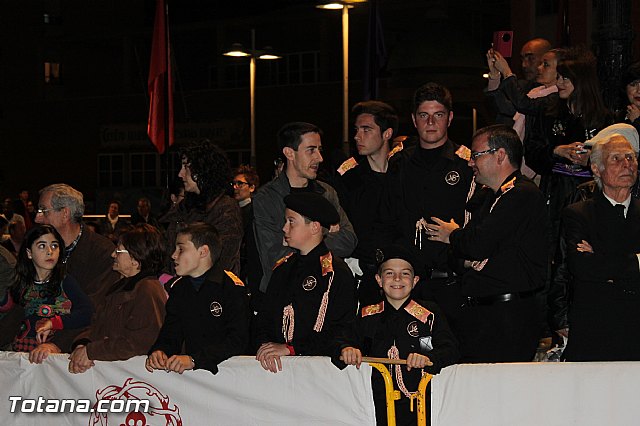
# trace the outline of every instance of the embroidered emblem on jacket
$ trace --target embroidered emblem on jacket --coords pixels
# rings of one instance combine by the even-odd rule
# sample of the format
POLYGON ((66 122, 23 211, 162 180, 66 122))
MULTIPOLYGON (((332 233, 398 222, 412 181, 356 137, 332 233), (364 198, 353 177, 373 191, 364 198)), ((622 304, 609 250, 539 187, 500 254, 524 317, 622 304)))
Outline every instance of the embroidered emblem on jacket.
POLYGON ((214 317, 218 317, 221 316, 222 312, 222 307, 220 303, 216 301, 213 301, 210 305, 210 309, 211 313, 214 317))
POLYGON ((458 172, 456 171, 449 171, 445 177, 445 182, 450 185, 456 185, 460 180, 460 176, 458 172))
POLYGON ((313 290, 316 286, 317 282, 316 278, 312 276, 307 276, 303 281, 302 286, 305 291, 309 291, 313 290))
POLYGON ((361 311, 361 316, 364 317, 380 313, 384 311, 384 302, 380 302, 380 303, 363 307, 361 311))
POLYGON ((419 320, 423 323, 427 323, 428 316, 433 314, 427 309, 422 306, 415 301, 411 300, 411 302, 404 308, 410 315, 419 320))

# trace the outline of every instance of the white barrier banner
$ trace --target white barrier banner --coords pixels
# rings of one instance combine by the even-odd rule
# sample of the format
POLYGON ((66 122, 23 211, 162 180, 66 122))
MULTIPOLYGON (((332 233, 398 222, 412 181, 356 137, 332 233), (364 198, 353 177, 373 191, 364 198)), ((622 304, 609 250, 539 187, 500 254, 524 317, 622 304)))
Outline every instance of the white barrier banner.
POLYGON ((432 426, 536 426, 540 425, 565 426, 573 425, 588 426, 640 426, 640 405, 637 400, 640 393, 640 362, 605 362, 551 363, 462 364, 448 367, 432 379, 432 426))
POLYGON ((375 415, 370 383, 371 367, 364 363, 358 371, 353 366, 340 371, 326 357, 283 357, 283 371, 276 374, 265 371, 253 357, 234 357, 221 364, 219 374, 213 375, 206 370, 188 371, 182 375, 157 371, 150 373, 144 369, 144 357, 136 357, 127 361, 111 362, 99 362, 85 374, 72 374, 68 372, 68 355, 52 355, 41 365, 30 364, 25 353, 0 352, 0 412, 2 425, 156 426, 209 425, 375 425, 375 415))

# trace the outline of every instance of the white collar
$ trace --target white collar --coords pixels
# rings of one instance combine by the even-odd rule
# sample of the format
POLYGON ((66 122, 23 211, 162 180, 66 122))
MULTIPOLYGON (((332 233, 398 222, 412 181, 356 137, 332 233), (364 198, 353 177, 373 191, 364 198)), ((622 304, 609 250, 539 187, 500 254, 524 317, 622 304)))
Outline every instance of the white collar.
POLYGON ((627 216, 628 208, 629 208, 631 200, 631 195, 629 195, 625 201, 621 203, 619 203, 610 197, 603 191, 603 194, 606 199, 614 206, 620 204, 624 205, 624 213, 625 219, 627 216))

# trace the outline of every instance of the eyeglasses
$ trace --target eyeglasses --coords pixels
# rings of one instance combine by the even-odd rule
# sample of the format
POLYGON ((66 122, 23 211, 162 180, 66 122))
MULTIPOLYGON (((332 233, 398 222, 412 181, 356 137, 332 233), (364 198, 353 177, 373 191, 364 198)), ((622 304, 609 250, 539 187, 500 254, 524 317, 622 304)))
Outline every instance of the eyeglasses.
POLYGON ((231 184, 233 187, 237 187, 241 188, 245 186, 250 184, 248 182, 240 181, 234 180, 236 181, 232 181, 231 184))
POLYGON ((47 216, 49 212, 53 211, 57 211, 60 209, 50 208, 45 208, 41 206, 40 205, 36 211, 37 214, 41 214, 45 216, 47 216))
POLYGON ((492 148, 484 151, 474 152, 471 153, 470 158, 475 161, 478 157, 488 154, 493 153, 499 149, 497 148, 492 148))
POLYGON ((115 252, 116 254, 125 253, 129 253, 129 251, 125 249, 117 249, 116 247, 115 252))

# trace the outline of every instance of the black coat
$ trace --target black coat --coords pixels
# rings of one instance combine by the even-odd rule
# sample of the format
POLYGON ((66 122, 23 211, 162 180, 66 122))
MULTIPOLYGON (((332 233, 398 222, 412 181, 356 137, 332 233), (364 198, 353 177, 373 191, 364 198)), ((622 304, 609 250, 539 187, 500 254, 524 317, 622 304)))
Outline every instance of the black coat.
POLYGON ((407 148, 390 159, 387 182, 380 213, 380 222, 377 227, 377 239, 384 245, 394 242, 410 247, 414 247, 417 255, 422 262, 421 267, 428 268, 447 269, 447 245, 440 242, 428 240, 426 233, 422 233, 422 242, 415 244, 416 230, 416 222, 422 218, 430 222, 430 218, 434 216, 446 221, 453 219, 461 226, 465 221, 465 205, 472 190, 473 172, 464 157, 469 153, 467 148, 447 140, 439 151, 422 149, 418 146, 407 148), (439 155, 435 158, 427 159, 432 152, 439 155))
POLYGON ((323 296, 328 287, 332 272, 323 275, 322 257, 330 253, 325 244, 322 242, 305 256, 295 253, 277 263, 270 280, 262 308, 257 317, 257 347, 266 342, 286 343, 294 347, 295 355, 331 356, 335 350, 336 336, 343 332, 344 327, 349 326, 355 315, 355 292, 353 275, 343 260, 334 256, 332 260, 333 276, 324 323, 320 333, 313 330, 318 314, 323 296), (294 307, 294 332, 292 340, 286 341, 283 331, 283 309, 290 304, 294 307))
POLYGON ((632 199, 626 218, 622 217, 600 191, 592 199, 571 205, 563 213, 564 234, 567 245, 567 260, 569 270, 574 277, 571 302, 569 312, 569 342, 565 352, 566 359, 574 361, 590 361, 640 360, 640 274, 636 253, 640 253, 640 201, 632 199), (576 246, 583 239, 593 247, 593 253, 578 252, 576 246))
POLYGON ((332 183, 338 194, 341 204, 354 228, 359 243, 351 256, 370 264, 375 264, 375 251, 378 247, 373 226, 377 222, 383 194, 385 179, 388 174, 372 171, 366 156, 359 156, 351 158, 343 163, 342 168, 351 161, 356 164, 340 175, 340 169, 332 183))
POLYGON ((166 317, 156 341, 148 353, 161 349, 168 357, 182 353, 183 344, 187 353, 195 360, 195 369, 205 369, 217 374, 219 363, 233 356, 245 353, 249 340, 249 326, 248 299, 244 285, 236 284, 230 276, 222 270, 219 263, 204 274, 205 279, 198 291, 192 282, 192 278, 187 276, 178 278, 175 282, 170 283, 169 297, 166 304, 166 317))
POLYGON ((546 230, 549 226, 545 203, 542 194, 532 181, 517 171, 506 179, 498 193, 488 190, 482 192, 483 200, 473 200, 480 205, 473 208, 476 212, 467 227, 453 231, 450 236, 451 247, 455 257, 473 261, 488 260, 481 270, 469 269, 465 271, 462 280, 462 295, 476 297, 535 290, 543 287, 547 269, 547 249, 546 230), (507 184, 513 180, 512 185, 507 184))

